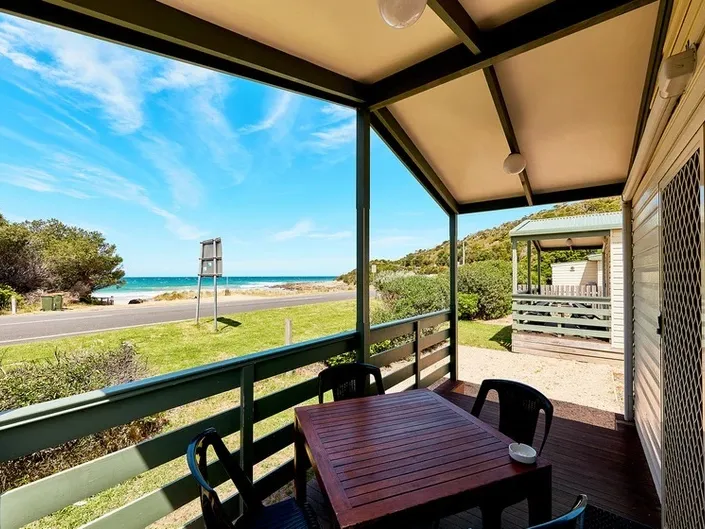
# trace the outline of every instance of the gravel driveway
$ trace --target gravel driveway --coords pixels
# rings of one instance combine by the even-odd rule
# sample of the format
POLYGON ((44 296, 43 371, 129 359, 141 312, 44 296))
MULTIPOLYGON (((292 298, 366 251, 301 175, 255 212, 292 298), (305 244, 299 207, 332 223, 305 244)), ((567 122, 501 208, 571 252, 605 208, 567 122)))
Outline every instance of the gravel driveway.
POLYGON ((504 351, 498 351, 461 345, 459 349, 460 367, 459 379, 479 384, 486 378, 500 378, 516 380, 537 388, 549 398, 618 413, 623 413, 623 369, 606 364, 579 362, 504 351))

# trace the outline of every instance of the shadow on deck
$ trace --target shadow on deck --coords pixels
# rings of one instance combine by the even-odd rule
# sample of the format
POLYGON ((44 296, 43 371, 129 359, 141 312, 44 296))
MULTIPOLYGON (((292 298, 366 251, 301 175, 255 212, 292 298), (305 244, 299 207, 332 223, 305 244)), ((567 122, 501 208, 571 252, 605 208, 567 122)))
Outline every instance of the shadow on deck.
MULTIPOLYGON (((552 401, 554 405, 554 420, 543 453, 553 466, 553 505, 554 517, 569 511, 578 494, 584 493, 588 495, 590 505, 620 516, 636 523, 598 525, 604 527, 638 528, 643 527, 659 528, 661 524, 660 505, 635 428, 623 422, 621 415, 560 401, 552 401)), ((464 382, 446 382, 434 390, 463 409, 471 411, 479 386, 464 382)), ((440 529, 480 529, 482 525, 479 510, 473 509, 442 519, 440 529)), ((528 524, 527 505, 525 501, 504 510, 502 527, 506 529, 526 528, 528 524)), ((326 529, 332 526, 324 497, 315 479, 308 484, 309 501, 326 529)), ((498 406, 491 393, 479 418, 496 427, 498 423, 498 406)), ((544 423, 541 416, 534 445, 539 446, 542 440, 544 423)))

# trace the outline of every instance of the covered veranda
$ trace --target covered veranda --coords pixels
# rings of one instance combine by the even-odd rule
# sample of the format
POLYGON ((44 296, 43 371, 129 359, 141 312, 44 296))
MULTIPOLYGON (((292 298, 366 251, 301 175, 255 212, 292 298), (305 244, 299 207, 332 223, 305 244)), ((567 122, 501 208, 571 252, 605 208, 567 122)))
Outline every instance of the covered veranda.
POLYGON ((513 272, 512 317, 513 324, 512 351, 592 362, 602 362, 622 365, 624 356, 624 282, 622 212, 555 218, 526 220, 510 231, 513 272), (543 254, 557 251, 598 252, 586 256, 584 260, 552 265, 551 284, 542 277, 543 254), (527 272, 520 278, 519 269, 520 251, 523 246, 527 272))
MULTIPOLYGON (((384 385, 390 391, 430 387, 447 378, 444 390, 451 402, 460 402, 467 391, 458 379, 457 268, 458 215, 463 214, 621 194, 644 132, 672 7, 670 0, 602 0, 590 2, 519 0, 472 2, 465 0, 432 0, 416 24, 405 30, 392 29, 381 20, 376 2, 176 0, 8 0, 0 3, 2 11, 354 108, 356 112, 357 324, 353 331, 0 414, 0 459, 7 461, 146 416, 235 389, 240 394, 237 407, 0 495, 0 527, 18 528, 180 457, 192 435, 210 426, 239 438, 238 462, 250 477, 256 464, 293 445, 293 423, 255 440, 253 425, 316 396, 315 379, 255 399, 254 383, 354 350, 359 361, 380 365, 406 359, 406 364, 385 376, 384 385), (449 310, 379 326, 370 326, 370 136, 374 130, 448 215, 451 300, 449 310), (412 342, 371 356, 370 345, 411 334, 412 342), (518 170, 507 175, 501 164, 511 152, 526 160, 518 170)), ((555 436, 555 449, 546 456, 563 462, 555 471, 553 513, 564 513, 568 494, 584 492, 589 483, 594 506, 657 528, 660 509, 648 478, 635 485, 628 476, 643 475, 644 463, 631 425, 615 415, 588 429, 590 409, 576 409, 555 436), (574 463, 561 444, 564 437, 587 440, 574 463), (591 443, 610 447, 608 451, 592 451, 591 443), (604 471, 585 473, 590 466, 604 471)), ((191 476, 187 475, 87 523, 84 527, 147 527, 198 497, 191 476)), ((288 484, 294 476, 291 460, 256 480, 257 491, 265 498, 288 484)), ((477 525, 478 519, 461 517, 443 522, 447 526, 477 525)), ((225 502, 233 516, 240 510, 237 493, 225 502)), ((507 512, 514 525, 526 526, 520 518, 507 512)), ((213 480, 222 484, 226 476, 216 471, 213 480)), ((203 526, 198 516, 185 525, 203 526)))

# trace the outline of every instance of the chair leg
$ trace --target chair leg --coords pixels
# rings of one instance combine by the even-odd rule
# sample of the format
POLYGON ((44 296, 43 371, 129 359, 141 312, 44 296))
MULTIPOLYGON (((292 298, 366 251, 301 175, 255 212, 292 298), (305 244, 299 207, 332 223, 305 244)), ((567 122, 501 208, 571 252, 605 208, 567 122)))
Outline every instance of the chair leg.
POLYGON ((501 521, 503 508, 498 505, 484 505, 480 507, 482 515, 482 519, 483 529, 501 529, 501 521))

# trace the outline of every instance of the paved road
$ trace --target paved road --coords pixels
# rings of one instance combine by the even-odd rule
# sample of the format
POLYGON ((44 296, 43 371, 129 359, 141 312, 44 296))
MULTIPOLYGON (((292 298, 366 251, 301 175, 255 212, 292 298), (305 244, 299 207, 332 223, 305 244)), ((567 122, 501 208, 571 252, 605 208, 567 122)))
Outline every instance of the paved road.
MULTIPOLYGON (((0 346, 62 337, 152 324, 187 320, 195 317, 195 300, 191 302, 182 302, 159 305, 106 307, 94 310, 79 310, 59 312, 24 314, 13 316, 0 316, 0 346)), ((354 299, 356 292, 337 292, 325 294, 271 298, 255 300, 219 300, 219 314, 228 314, 333 301, 354 299)), ((206 298, 202 306, 202 316, 212 316, 212 298, 206 298)))

